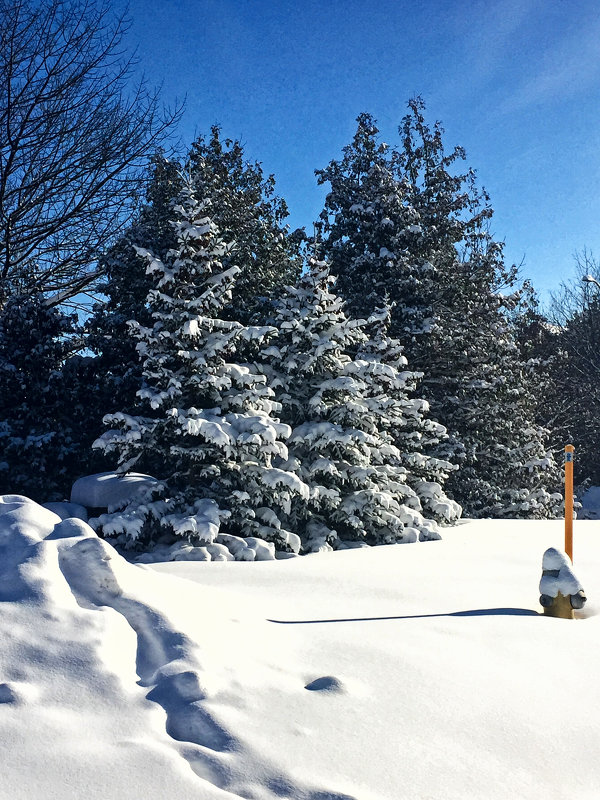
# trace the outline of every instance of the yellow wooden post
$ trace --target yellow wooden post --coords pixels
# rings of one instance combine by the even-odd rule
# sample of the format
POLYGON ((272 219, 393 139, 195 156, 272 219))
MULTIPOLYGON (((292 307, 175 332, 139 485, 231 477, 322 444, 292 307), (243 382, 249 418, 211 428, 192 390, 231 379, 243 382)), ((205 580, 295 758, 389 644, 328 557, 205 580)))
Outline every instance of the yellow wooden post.
POLYGON ((566 445, 565 448, 565 551, 573 563, 573 473, 574 445, 566 445))

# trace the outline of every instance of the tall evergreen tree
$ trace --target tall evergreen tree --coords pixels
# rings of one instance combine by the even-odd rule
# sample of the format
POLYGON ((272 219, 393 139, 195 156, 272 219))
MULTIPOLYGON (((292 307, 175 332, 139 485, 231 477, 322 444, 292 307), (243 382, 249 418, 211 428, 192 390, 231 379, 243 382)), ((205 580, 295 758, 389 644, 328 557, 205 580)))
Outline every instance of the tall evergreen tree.
POLYGON ((0 494, 23 494, 41 502, 63 499, 77 468, 77 440, 74 429, 76 413, 65 400, 66 388, 61 371, 70 350, 68 337, 75 331, 75 319, 45 305, 43 294, 32 296, 12 296, 0 310, 0 494))
POLYGON ((151 276, 147 275, 144 261, 136 254, 135 246, 144 247, 162 259, 176 244, 176 236, 171 224, 173 200, 182 189, 183 180, 179 164, 157 153, 152 162, 145 202, 137 217, 111 249, 101 259, 102 272, 106 277, 100 289, 106 300, 97 304, 87 327, 87 346, 98 356, 90 366, 94 373, 94 396, 90 410, 91 442, 101 432, 102 415, 115 410, 129 411, 136 406, 136 394, 142 382, 142 366, 136 352, 136 341, 129 335, 128 321, 134 319, 143 324, 150 324, 151 313, 146 300, 152 285, 151 276))
POLYGON ((171 225, 173 201, 187 180, 207 205, 207 210, 229 247, 222 257, 224 270, 234 265, 240 270, 222 317, 244 323, 265 314, 265 299, 277 294, 284 285, 294 281, 300 272, 302 231, 289 232, 285 222, 288 212, 285 202, 275 194, 274 176, 264 177, 260 163, 245 159, 242 145, 237 141, 221 139, 220 129, 214 126, 210 138, 199 137, 190 149, 184 168, 179 162, 157 154, 153 160, 145 203, 134 222, 102 259, 101 267, 106 279, 101 289, 107 300, 98 304, 89 325, 88 346, 97 354, 95 382, 100 403, 89 411, 96 430, 101 415, 112 410, 134 408, 141 381, 141 364, 136 356, 134 342, 127 334, 127 322, 133 318, 148 325, 151 313, 146 301, 152 282, 133 246, 146 248, 162 260, 175 244, 175 233, 171 225))
MULTIPOLYGON (((411 340, 430 327, 433 320, 432 299, 435 267, 431 263, 425 249, 419 247, 424 234, 418 213, 407 200, 408 181, 397 176, 397 153, 378 140, 378 130, 372 115, 362 114, 357 118, 358 126, 352 143, 344 148, 342 160, 331 162, 327 168, 316 172, 320 184, 329 182, 331 189, 327 196, 318 228, 326 236, 320 244, 320 252, 330 261, 332 273, 338 277, 338 290, 347 303, 349 312, 356 317, 367 317, 388 298, 394 306, 391 333, 411 340)), ((412 356, 416 347, 410 346, 412 356)))
POLYGON ((294 548, 295 537, 282 527, 282 514, 294 495, 307 491, 297 476, 274 466, 274 460, 288 457, 284 441, 289 429, 272 416, 272 394, 263 376, 237 360, 245 342, 259 342, 272 331, 221 319, 220 314, 229 300, 238 268, 222 264, 229 250, 189 186, 185 186, 173 208, 176 245, 162 259, 144 248, 137 249, 154 284, 147 297, 152 322, 131 321, 129 326, 143 364, 144 384, 138 393, 144 414, 116 413, 106 419, 114 427, 96 442, 96 446, 118 456, 119 471, 140 470, 154 474, 166 484, 166 500, 137 503, 123 512, 100 519, 106 533, 124 532, 137 541, 151 540, 166 530, 204 544, 213 542, 219 527, 207 522, 217 509, 226 533, 272 540, 281 549, 294 548))
POLYGON ((423 373, 422 393, 431 405, 431 415, 446 427, 450 435, 437 452, 442 459, 457 460, 463 468, 459 476, 452 476, 448 486, 469 515, 552 515, 558 506, 551 490, 560 483, 557 469, 548 451, 547 432, 535 424, 534 385, 519 355, 509 318, 520 298, 515 289, 516 269, 504 267, 502 246, 491 238, 488 222, 492 212, 486 194, 477 190, 472 172, 456 173, 456 163, 465 157, 461 147, 445 154, 441 125, 427 126, 421 99, 409 102, 409 111, 400 128, 401 146, 394 149, 379 143, 375 121, 368 115, 360 115, 357 134, 341 160, 316 173, 320 181, 332 184, 320 221, 324 237, 321 245, 353 313, 367 315, 388 296, 393 303, 391 334, 401 339, 411 367, 423 373), (501 466, 507 457, 513 459, 509 469, 501 466))
POLYGON ((362 365, 363 361, 368 362, 370 379, 365 390, 372 408, 376 411, 382 428, 386 430, 400 453, 400 462, 406 471, 406 482, 418 495, 425 516, 447 524, 460 517, 461 509, 457 503, 448 499, 443 490, 444 485, 458 466, 434 454, 440 452, 442 443, 448 440, 446 429, 439 423, 429 417, 429 403, 416 395, 423 375, 407 370, 408 363, 399 340, 390 336, 391 309, 388 305, 370 316, 364 330, 369 336, 359 347, 355 364, 362 365))
POLYGON ((195 191, 210 203, 211 215, 224 241, 231 243, 231 248, 224 257, 224 267, 234 263, 240 270, 232 291, 232 296, 224 313, 227 318, 246 323, 264 316, 265 300, 277 296, 284 286, 296 282, 302 268, 301 247, 305 237, 302 230, 290 231, 285 222, 289 211, 284 200, 275 194, 275 180, 273 175, 265 176, 260 162, 252 162, 246 159, 242 144, 237 140, 222 138, 219 126, 212 126, 210 137, 199 137, 193 144, 187 159, 187 166, 195 191))
POLYGON ((422 418, 423 402, 407 398, 407 386, 414 376, 397 371, 405 363, 389 352, 384 362, 364 331, 365 323, 347 318, 341 299, 332 292, 332 280, 324 263, 314 262, 295 288, 289 287, 276 308, 274 323, 278 333, 262 353, 263 367, 282 405, 282 419, 293 428, 289 441, 290 466, 311 489, 309 503, 292 503, 291 525, 300 531, 307 551, 339 546, 340 542, 355 541, 376 544, 438 538, 435 522, 423 516, 423 508, 435 494, 438 498, 438 512, 446 500, 446 521, 454 520, 461 510, 444 496, 440 485, 409 484, 402 446, 412 454, 417 447, 408 446, 412 437, 427 430, 422 418))

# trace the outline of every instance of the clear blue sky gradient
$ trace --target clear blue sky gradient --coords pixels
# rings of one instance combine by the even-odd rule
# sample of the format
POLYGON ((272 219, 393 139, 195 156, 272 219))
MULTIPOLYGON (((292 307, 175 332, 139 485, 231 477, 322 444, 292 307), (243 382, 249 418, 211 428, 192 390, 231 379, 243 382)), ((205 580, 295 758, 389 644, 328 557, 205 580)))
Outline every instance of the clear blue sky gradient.
POLYGON ((448 149, 459 143, 467 150, 467 165, 475 169, 494 206, 493 233, 504 242, 507 262, 523 263, 522 276, 531 278, 542 298, 574 274, 573 254, 586 247, 600 257, 600 0, 304 0, 130 0, 129 10, 133 23, 128 40, 139 48, 140 65, 151 84, 162 83, 165 102, 188 96, 180 132, 186 145, 217 122, 225 135, 243 141, 248 158, 262 161, 265 171, 275 173, 278 193, 289 203, 291 227, 305 226, 310 230, 323 205, 324 189, 317 186, 314 171, 338 156, 354 134, 356 115, 365 110, 375 115, 385 142, 394 143, 407 100, 420 93, 426 101, 429 121, 442 120, 448 149))

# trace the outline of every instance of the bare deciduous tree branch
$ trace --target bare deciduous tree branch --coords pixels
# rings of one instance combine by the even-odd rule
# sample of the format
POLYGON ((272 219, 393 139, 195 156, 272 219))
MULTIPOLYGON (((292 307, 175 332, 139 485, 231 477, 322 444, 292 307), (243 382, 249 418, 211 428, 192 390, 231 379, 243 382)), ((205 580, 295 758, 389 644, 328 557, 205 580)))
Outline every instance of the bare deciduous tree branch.
POLYGON ((0 0, 0 301, 12 293, 38 289, 65 300, 98 278, 96 259, 130 217, 139 196, 149 155, 161 146, 183 109, 166 110, 161 106, 157 91, 149 90, 143 80, 131 89, 134 61, 124 53, 123 42, 128 25, 124 16, 115 16, 106 0, 0 0))

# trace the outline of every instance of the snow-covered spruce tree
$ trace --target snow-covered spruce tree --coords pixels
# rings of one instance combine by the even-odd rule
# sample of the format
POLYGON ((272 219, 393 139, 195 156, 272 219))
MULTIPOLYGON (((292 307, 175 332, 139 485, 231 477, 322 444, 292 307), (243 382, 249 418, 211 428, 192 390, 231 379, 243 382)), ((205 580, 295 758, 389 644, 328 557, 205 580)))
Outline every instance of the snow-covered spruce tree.
POLYGON ((408 182, 398 178, 395 168, 396 154, 387 144, 379 141, 375 120, 368 113, 357 117, 358 127, 352 143, 344 148, 342 160, 331 162, 326 169, 315 171, 320 184, 328 182, 331 186, 318 227, 324 237, 320 244, 320 253, 329 261, 332 274, 337 275, 337 289, 347 303, 349 312, 355 317, 367 317, 387 300, 394 305, 391 333, 410 343, 422 332, 429 331, 433 320, 431 299, 433 295, 434 268, 424 251, 421 257, 414 257, 423 234, 418 213, 407 200, 408 182))
POLYGON ((431 406, 431 415, 447 428, 449 436, 436 453, 443 459, 458 462, 464 469, 451 477, 448 488, 468 516, 552 516, 558 509, 554 488, 560 484, 558 471, 548 447, 547 432, 535 423, 535 374, 520 360, 510 319, 520 295, 515 291, 516 269, 503 266, 502 245, 493 241, 487 226, 492 213, 486 194, 477 190, 472 171, 455 175, 454 164, 465 155, 459 147, 446 155, 439 123, 431 130, 425 122, 422 100, 410 101, 409 112, 400 128, 401 148, 391 148, 378 143, 376 123, 368 114, 360 116, 358 132, 342 160, 317 173, 320 181, 332 183, 322 218, 322 252, 331 260, 332 272, 340 276, 340 289, 354 314, 367 315, 388 296, 393 305, 391 333, 401 339, 411 368, 423 372, 422 394, 431 406), (503 458, 513 457, 510 468, 503 469, 503 458))
POLYGON ((65 400, 61 369, 69 351, 68 335, 74 332, 75 319, 64 315, 57 309, 47 308, 42 294, 33 297, 13 296, 0 307, 0 494, 23 494, 41 502, 63 499, 70 486, 69 482, 77 468, 76 459, 77 444, 73 430, 73 410, 65 400))
POLYGON ((433 386, 430 394, 440 415, 461 447, 459 472, 451 475, 447 485, 449 492, 461 501, 466 516, 478 517, 549 518, 561 512, 560 471, 548 446, 549 433, 536 422, 537 400, 534 394, 538 376, 530 363, 522 359, 510 318, 501 308, 508 300, 491 293, 474 294, 463 298, 463 312, 456 308, 451 340, 438 339, 440 347, 452 348, 455 355, 455 371, 444 376, 438 387, 433 386), (480 328, 474 336, 472 319, 480 319, 480 328))
MULTIPOLYGON (((247 162, 240 142, 221 139, 220 129, 214 126, 209 138, 199 137, 192 146, 186 160, 186 171, 197 196, 210 204, 209 213, 220 232, 221 238, 230 245, 222 257, 223 269, 235 264, 240 270, 232 290, 232 296, 221 313, 222 318, 245 322, 265 317, 265 297, 277 295, 279 288, 296 280, 301 267, 300 251, 303 235, 301 231, 289 232, 284 222, 288 214, 285 202, 275 194, 274 177, 264 177, 260 163, 247 162)), ((101 416, 111 410, 127 410, 134 407, 141 382, 141 363, 135 353, 135 341, 127 334, 127 322, 132 319, 148 325, 151 313, 145 300, 152 283, 143 263, 137 256, 133 245, 145 248, 161 259, 175 246, 174 231, 171 225, 173 200, 182 188, 184 170, 179 162, 159 154, 153 159, 145 202, 134 221, 112 248, 102 258, 102 270, 107 277, 101 289, 107 300, 98 304, 89 326, 88 347, 96 353, 97 395, 100 399, 101 416)), ((90 408, 90 420, 98 417, 98 408, 90 408)))
POLYGON ((364 329, 369 338, 360 344, 355 361, 348 368, 350 372, 364 372, 364 362, 367 361, 369 379, 366 383, 366 395, 373 410, 379 417, 381 427, 389 433, 400 454, 402 466, 406 469, 406 481, 419 497, 424 515, 443 523, 451 523, 460 517, 461 511, 459 504, 447 497, 443 489, 449 475, 456 470, 457 466, 434 455, 448 438, 445 427, 427 416, 429 409, 429 403, 415 395, 423 373, 410 372, 400 342, 389 335, 391 308, 387 305, 370 316, 364 329))
POLYGON ((90 398, 89 418, 92 442, 102 430, 102 416, 111 411, 131 411, 136 406, 136 394, 142 383, 142 364, 136 352, 136 340, 129 335, 127 322, 134 319, 147 326, 151 320, 151 313, 146 301, 152 285, 151 276, 147 275, 145 261, 136 254, 135 247, 145 247, 161 260, 176 243, 175 233, 171 224, 173 200, 182 189, 183 181, 179 164, 158 153, 152 160, 145 202, 134 221, 115 244, 101 257, 101 266, 105 279, 99 290, 106 299, 95 306, 93 315, 88 322, 86 344, 97 356, 89 366, 94 374, 94 397, 90 398))
POLYGON ((135 504, 121 512, 99 518, 105 534, 123 533, 138 542, 148 542, 166 531, 189 538, 193 543, 210 545, 215 541, 227 544, 227 535, 254 537, 274 542, 278 549, 297 549, 298 538, 281 527, 281 516, 294 496, 308 491, 295 474, 273 466, 274 460, 288 458, 284 440, 290 429, 271 416, 275 407, 264 377, 236 360, 246 341, 259 341, 273 331, 221 319, 219 314, 229 300, 238 269, 233 265, 224 270, 222 260, 228 249, 189 186, 184 187, 173 209, 176 244, 162 260, 143 248, 137 251, 154 283, 146 301, 153 315, 149 326, 133 321, 129 325, 143 363, 144 385, 138 393, 145 415, 116 413, 105 419, 112 427, 94 445, 118 456, 119 471, 138 470, 157 476, 166 486, 163 498, 135 504), (220 535, 217 513, 223 522, 220 535))
MULTIPOLYGON (((296 288, 289 287, 277 306, 274 321, 278 334, 261 353, 263 367, 282 406, 282 419, 293 428, 288 444, 290 459, 288 464, 310 488, 309 502, 292 502, 291 525, 301 533, 305 552, 340 546, 341 541, 380 544, 439 538, 436 523, 424 517, 418 490, 408 483, 402 453, 394 440, 393 432, 399 433, 402 423, 399 419, 406 410, 412 415, 409 427, 419 428, 422 407, 417 400, 413 406, 406 396, 406 386, 410 379, 399 374, 392 358, 383 366, 363 329, 366 322, 348 319, 343 308, 343 301, 332 292, 333 281, 324 262, 312 262, 296 288), (394 395, 385 394, 388 388, 393 389, 394 395), (362 346, 365 352, 355 356, 362 346)), ((449 519, 459 510, 448 500, 449 519)))
POLYGON ((223 257, 224 268, 234 263, 240 270, 232 291, 232 297, 223 313, 224 318, 236 320, 244 323, 265 319, 265 301, 277 297, 285 285, 295 283, 302 269, 301 246, 305 236, 303 230, 290 231, 285 223, 288 213, 286 202, 275 194, 275 181, 272 175, 265 177, 260 163, 246 160, 242 144, 238 140, 222 139, 220 127, 212 126, 210 137, 199 137, 192 146, 186 163, 197 195, 211 202, 211 217, 219 229, 221 237, 233 246, 223 257))

